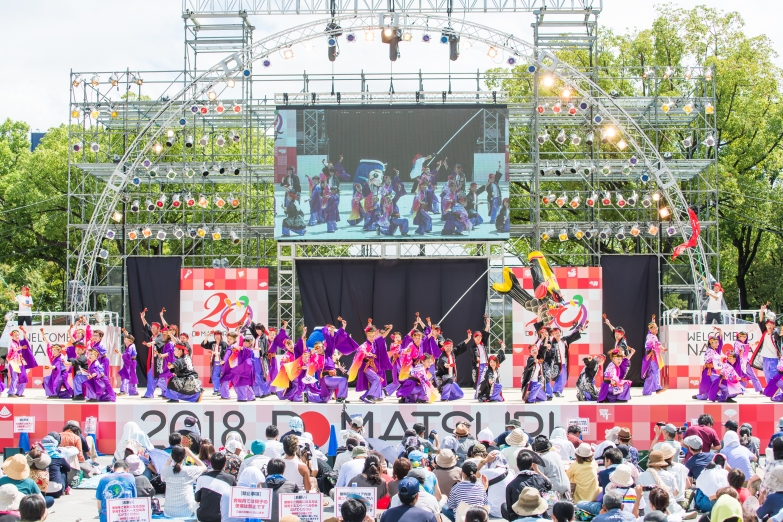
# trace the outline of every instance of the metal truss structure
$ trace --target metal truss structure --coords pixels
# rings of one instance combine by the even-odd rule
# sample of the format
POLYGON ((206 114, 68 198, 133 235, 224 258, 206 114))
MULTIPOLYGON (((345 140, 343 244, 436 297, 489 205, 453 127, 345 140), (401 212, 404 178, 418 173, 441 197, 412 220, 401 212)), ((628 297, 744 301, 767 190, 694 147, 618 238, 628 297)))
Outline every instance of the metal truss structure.
MULTIPOLYGON (((491 289, 511 254, 523 258, 529 250, 539 248, 553 255, 555 264, 597 264, 605 253, 654 254, 662 261, 664 292, 683 296, 698 307, 701 278, 717 272, 717 201, 715 147, 708 146, 714 127, 714 90, 710 70, 677 71, 577 69, 560 60, 556 51, 566 38, 546 40, 546 27, 570 27, 559 15, 585 18, 572 46, 590 49, 595 37, 595 17, 601 6, 585 1, 521 1, 511 4, 408 3, 400 6, 358 2, 334 4, 230 0, 185 0, 186 48, 184 71, 141 71, 72 73, 69 207, 81 209, 81 218, 69 221, 69 309, 76 311, 94 307, 125 312, 126 259, 134 255, 181 255, 186 266, 270 266, 277 296, 277 321, 297 322, 295 260, 305 258, 486 257, 490 279, 487 308, 493 320, 492 340, 506 338, 507 302, 491 289), (409 243, 279 243, 273 240, 273 154, 275 107, 282 105, 411 105, 504 104, 509 108, 512 238, 506 244, 493 242, 449 244, 417 241, 409 243), (339 75, 340 85, 356 85, 355 90, 335 91, 335 75, 277 76, 255 66, 302 42, 375 30, 390 22, 407 31, 449 32, 490 47, 511 67, 486 73, 339 75), (538 46, 470 21, 430 14, 460 10, 536 11, 538 46), (330 18, 297 26, 253 42, 249 14, 317 13, 328 8, 330 18), (664 263, 672 244, 690 236, 687 210, 695 205, 702 222, 702 240, 675 263, 664 263), (398 90, 368 92, 365 81, 370 77, 396 82, 398 90), (202 53, 215 53, 220 59, 206 69, 197 64, 202 53), (602 196, 609 191, 609 204, 585 205, 594 192, 602 196), (567 232, 565 241, 550 238, 549 229, 567 232), (504 81, 518 82, 524 89, 506 92, 504 81), (286 88, 295 80, 302 82, 301 92, 286 88), (658 200, 645 207, 645 195, 656 196, 658 200), (643 223, 646 228, 636 236, 632 231, 643 223), (541 201, 552 192, 555 203, 541 201), (555 202, 564 192, 568 203, 555 202), (659 229, 650 235, 650 223, 659 229)), ((503 151, 498 120, 485 110, 483 150, 503 151)), ((316 154, 325 144, 315 110, 302 129, 307 149, 316 154)))

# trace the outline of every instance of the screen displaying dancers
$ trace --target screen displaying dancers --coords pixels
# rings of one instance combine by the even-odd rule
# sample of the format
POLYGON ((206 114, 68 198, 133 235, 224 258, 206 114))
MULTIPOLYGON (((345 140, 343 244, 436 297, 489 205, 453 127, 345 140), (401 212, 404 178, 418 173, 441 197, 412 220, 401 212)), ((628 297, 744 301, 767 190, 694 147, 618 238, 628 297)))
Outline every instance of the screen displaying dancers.
POLYGON ((501 107, 464 106, 436 108, 348 108, 344 107, 314 108, 279 108, 275 127, 275 237, 287 240, 333 241, 338 240, 397 240, 460 236, 472 239, 508 239, 510 227, 508 176, 507 108, 501 107))

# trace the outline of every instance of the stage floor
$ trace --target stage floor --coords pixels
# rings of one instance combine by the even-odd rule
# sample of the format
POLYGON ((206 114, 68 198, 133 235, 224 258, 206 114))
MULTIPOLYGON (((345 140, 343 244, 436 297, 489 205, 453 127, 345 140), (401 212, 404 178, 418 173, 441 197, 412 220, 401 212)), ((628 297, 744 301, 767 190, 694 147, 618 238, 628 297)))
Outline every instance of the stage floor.
MULTIPOLYGON (((697 390, 683 389, 671 389, 659 394, 642 396, 642 388, 633 388, 630 403, 618 403, 615 405, 672 405, 725 404, 730 407, 731 403, 713 403, 692 399, 697 390)), ((42 388, 26 389, 24 398, 7 398, 5 394, 0 395, 0 401, 11 403, 72 403, 72 400, 47 399, 42 388)), ((562 398, 555 397, 543 404, 548 406, 579 405, 598 404, 594 402, 579 402, 576 398, 576 389, 566 389, 562 398)), ((490 407, 495 403, 480 403, 473 398, 474 389, 462 388, 464 395, 463 399, 445 402, 437 401, 433 404, 447 404, 451 406, 469 406, 484 405, 490 407)), ((773 404, 770 399, 753 391, 736 397, 737 404, 773 404)), ((167 401, 157 397, 157 391, 155 399, 144 399, 139 396, 118 396, 116 404, 159 404, 167 401)), ((236 397, 224 400, 213 394, 209 388, 203 395, 201 404, 249 404, 247 403, 238 403, 236 397)), ((504 404, 523 405, 520 389, 503 390, 504 404)), ((264 399, 257 399, 250 404, 279 405, 293 404, 289 401, 282 401, 275 396, 271 396, 264 399)), ((360 393, 350 388, 348 399, 349 404, 371 406, 359 400, 360 393)), ((398 397, 386 397, 376 406, 399 406, 398 397)), ((315 408, 327 405, 312 403, 308 405, 315 408)), ((333 399, 329 404, 337 404, 333 399)), ((184 406, 189 403, 181 402, 184 406)), ((112 403, 99 403, 103 405, 112 403)))

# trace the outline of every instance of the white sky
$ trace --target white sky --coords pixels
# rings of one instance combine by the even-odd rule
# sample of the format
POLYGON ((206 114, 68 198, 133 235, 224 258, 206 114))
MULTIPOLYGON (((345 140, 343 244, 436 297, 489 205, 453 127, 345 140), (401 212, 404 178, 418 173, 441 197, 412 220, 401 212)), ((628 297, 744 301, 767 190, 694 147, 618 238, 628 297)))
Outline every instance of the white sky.
MULTIPOLYGON (((33 0, 17 1, 5 0, 0 7, 4 20, 4 29, 0 34, 0 61, 3 65, 4 77, 0 84, 0 96, 4 101, 0 117, 27 121, 33 129, 45 129, 68 121, 69 71, 89 71, 182 69, 184 48, 180 0, 174 0, 77 0, 33 0)), ((475 46, 463 52, 458 62, 449 62, 447 47, 435 42, 426 45, 419 42, 420 34, 414 34, 414 42, 401 44, 401 57, 394 65, 394 73, 423 71, 440 72, 476 72, 494 65, 486 55, 486 47, 475 46)), ((767 34, 773 39, 779 55, 783 54, 783 37, 778 36, 779 22, 783 17, 783 3, 779 0, 755 0, 748 2, 721 0, 679 0, 678 5, 690 8, 702 2, 726 11, 738 10, 746 22, 745 30, 750 35, 767 34)), ((341 55, 334 64, 334 73, 387 72, 391 70, 387 47, 377 38, 374 43, 341 44, 341 55)), ((604 0, 604 11, 598 20, 601 26, 620 31, 630 27, 646 27, 657 13, 652 2, 645 0, 604 0)), ((332 73, 332 65, 326 58, 326 44, 318 41, 316 49, 308 52, 301 46, 295 48, 296 56, 291 61, 276 57, 269 74, 332 73)), ((470 14, 471 20, 532 41, 533 14, 507 14, 470 14)), ((319 18, 299 16, 254 17, 256 42, 269 34, 319 18)), ((268 92, 299 91, 302 87, 302 82, 286 86, 277 85, 268 92)), ((446 81, 433 81, 424 84, 425 90, 441 91, 447 88, 446 81)), ((389 86, 384 82, 376 81, 369 84, 371 91, 387 91, 389 86)), ((359 91, 358 82, 336 87, 342 91, 359 91)), ((417 90, 401 83, 395 83, 395 91, 417 90)), ((207 55, 203 55, 205 65, 217 61, 207 55)), ((325 84, 310 90, 329 91, 329 86, 325 84)), ((462 85, 464 89, 475 89, 473 82, 462 85)), ((461 86, 454 83, 451 88, 458 91, 461 86)), ((783 66, 783 59, 779 56, 776 61, 783 66)))

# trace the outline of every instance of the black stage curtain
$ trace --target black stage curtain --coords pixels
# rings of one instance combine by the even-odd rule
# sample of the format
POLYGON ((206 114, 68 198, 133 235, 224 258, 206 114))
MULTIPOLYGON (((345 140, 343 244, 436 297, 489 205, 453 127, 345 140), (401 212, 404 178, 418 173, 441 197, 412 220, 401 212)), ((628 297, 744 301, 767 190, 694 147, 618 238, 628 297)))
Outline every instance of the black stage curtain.
MULTIPOLYGON (((297 274, 305 324, 311 329, 327 324, 337 324, 338 315, 348 322, 348 331, 358 343, 364 340, 363 330, 370 318, 379 329, 388 324, 404 335, 412 328, 417 311, 424 321, 428 316, 435 324, 477 279, 481 278, 441 324, 445 336, 451 338, 457 344, 465 339, 467 329, 478 330, 483 329, 483 316, 485 312, 487 287, 486 260, 452 260, 320 261, 297 261, 297 274)), ((467 354, 457 358, 459 385, 473 386, 471 357, 467 354)))
MULTIPOLYGON (((639 386, 643 383, 640 375, 648 324, 653 314, 658 314, 659 298, 658 261, 656 256, 636 255, 632 256, 614 255, 603 255, 601 259, 604 289, 603 296, 603 309, 607 317, 615 327, 620 326, 625 328, 628 345, 636 350, 627 378, 639 386)), ((604 352, 608 353, 614 346, 614 337, 604 325, 605 330, 604 341, 604 352)))
POLYGON ((147 323, 160 322, 160 312, 162 308, 166 308, 165 316, 167 323, 180 325, 180 283, 181 257, 128 257, 127 266, 131 327, 130 332, 134 335, 137 352, 137 373, 139 380, 139 386, 146 386, 146 367, 149 348, 141 343, 148 341, 141 321, 140 314, 143 309, 147 307, 146 319, 147 323))

